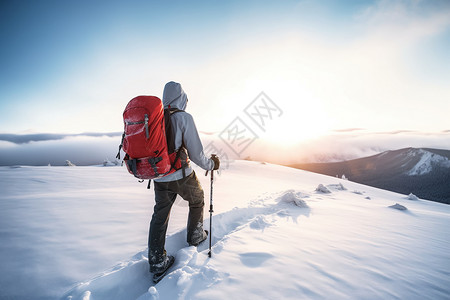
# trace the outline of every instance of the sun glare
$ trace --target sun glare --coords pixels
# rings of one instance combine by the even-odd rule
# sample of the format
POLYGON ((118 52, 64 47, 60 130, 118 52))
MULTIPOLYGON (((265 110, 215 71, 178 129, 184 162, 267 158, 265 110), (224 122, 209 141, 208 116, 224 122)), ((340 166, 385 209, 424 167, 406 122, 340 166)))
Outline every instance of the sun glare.
POLYGON ((327 124, 323 118, 319 114, 312 112, 306 113, 299 113, 298 116, 288 116, 287 113, 283 114, 280 118, 269 125, 266 132, 260 137, 271 143, 281 144, 287 147, 319 137, 325 134, 328 130, 327 124))
MULTIPOLYGON (((264 93, 268 96, 281 111, 271 114, 266 112, 266 123, 260 137, 270 143, 280 144, 289 147, 305 141, 319 137, 327 133, 331 127, 332 120, 327 109, 316 95, 313 94, 309 89, 302 87, 298 80, 283 74, 275 78, 257 80, 253 79, 245 88, 254 90, 258 87, 265 87, 264 93)), ((243 93, 249 93, 244 90, 243 93)))

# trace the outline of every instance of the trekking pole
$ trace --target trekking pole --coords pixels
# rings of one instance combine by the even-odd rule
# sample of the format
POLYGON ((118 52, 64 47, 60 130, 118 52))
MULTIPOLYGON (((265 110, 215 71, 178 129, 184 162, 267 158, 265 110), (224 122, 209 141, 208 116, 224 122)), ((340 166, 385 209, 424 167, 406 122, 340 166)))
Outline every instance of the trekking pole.
MULTIPOLYGON (((210 223, 209 242, 209 250, 208 255, 211 259, 212 254, 211 250, 212 242, 212 222, 213 204, 213 182, 214 176, 213 174, 214 170, 211 170, 210 189, 210 211, 209 209, 210 215, 210 223)), ((207 169, 205 176, 209 175, 208 174, 208 171, 207 169)), ((215 157, 216 157, 215 153, 210 156, 215 157)))

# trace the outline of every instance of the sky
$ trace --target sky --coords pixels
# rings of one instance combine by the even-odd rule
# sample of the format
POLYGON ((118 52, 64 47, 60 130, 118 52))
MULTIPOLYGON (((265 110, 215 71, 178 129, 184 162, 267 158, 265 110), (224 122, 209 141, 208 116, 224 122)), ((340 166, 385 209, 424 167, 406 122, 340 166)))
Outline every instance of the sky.
POLYGON ((450 1, 424 1, 188 1, 7 1, 0 2, 0 133, 17 134, 43 133, 66 134, 119 132, 123 130, 122 112, 129 100, 138 95, 153 95, 161 97, 165 82, 173 80, 181 83, 190 100, 187 110, 192 114, 200 131, 219 135, 238 118, 258 137, 275 144, 292 145, 336 133, 361 131, 370 133, 405 132, 441 135, 445 141, 449 138, 450 123, 447 117, 450 107, 450 1), (263 129, 254 123, 248 109, 262 93, 279 109, 263 129))

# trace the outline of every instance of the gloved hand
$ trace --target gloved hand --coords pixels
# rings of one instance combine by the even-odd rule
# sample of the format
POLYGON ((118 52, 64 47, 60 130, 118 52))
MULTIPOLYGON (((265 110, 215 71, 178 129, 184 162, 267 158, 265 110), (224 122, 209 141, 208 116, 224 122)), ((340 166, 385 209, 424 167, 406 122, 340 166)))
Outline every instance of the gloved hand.
POLYGON ((211 157, 211 158, 214 162, 214 166, 213 170, 218 170, 220 166, 220 162, 219 158, 215 155, 213 154, 211 157))

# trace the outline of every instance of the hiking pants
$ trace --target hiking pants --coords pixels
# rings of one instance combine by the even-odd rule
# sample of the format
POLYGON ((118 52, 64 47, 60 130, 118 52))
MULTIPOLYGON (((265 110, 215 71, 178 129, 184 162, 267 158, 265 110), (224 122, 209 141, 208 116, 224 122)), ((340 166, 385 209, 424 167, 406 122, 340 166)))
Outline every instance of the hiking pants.
POLYGON ((194 171, 190 175, 177 181, 165 182, 154 182, 155 198, 155 202, 154 211, 150 225, 148 242, 149 256, 149 263, 154 264, 158 263, 165 258, 165 242, 170 213, 173 204, 178 194, 189 203, 189 212, 187 228, 187 242, 190 243, 193 234, 200 226, 203 231, 203 219, 204 197, 204 192, 200 184, 194 171))

